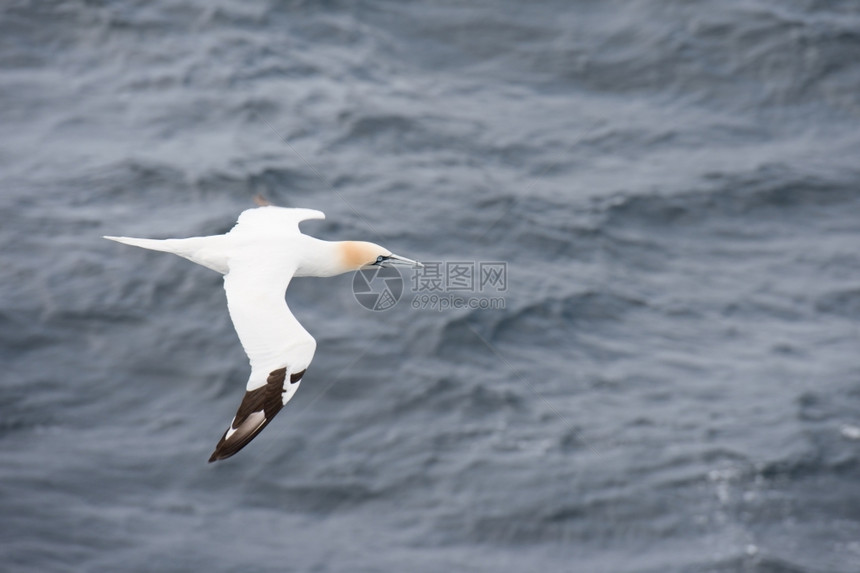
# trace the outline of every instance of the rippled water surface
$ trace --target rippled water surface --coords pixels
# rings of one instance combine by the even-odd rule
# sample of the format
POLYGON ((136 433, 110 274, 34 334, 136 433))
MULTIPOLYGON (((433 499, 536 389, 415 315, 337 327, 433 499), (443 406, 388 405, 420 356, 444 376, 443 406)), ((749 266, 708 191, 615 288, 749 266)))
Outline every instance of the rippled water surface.
POLYGON ((200 2, 9 2, 0 7, 0 456, 0 557, 7 571, 367 571, 857 572, 860 568, 860 10, 856 2, 793 0, 589 2, 200 2), (219 275, 181 259, 108 243, 101 234, 164 237, 224 233, 259 192, 280 205, 321 208, 328 219, 304 223, 304 231, 327 239, 367 239, 423 261, 506 261, 505 309, 414 310, 405 298, 388 312, 368 312, 354 301, 350 277, 295 280, 287 301, 318 342, 316 357, 295 400, 235 459, 205 463, 241 398, 248 367, 228 317, 219 275))

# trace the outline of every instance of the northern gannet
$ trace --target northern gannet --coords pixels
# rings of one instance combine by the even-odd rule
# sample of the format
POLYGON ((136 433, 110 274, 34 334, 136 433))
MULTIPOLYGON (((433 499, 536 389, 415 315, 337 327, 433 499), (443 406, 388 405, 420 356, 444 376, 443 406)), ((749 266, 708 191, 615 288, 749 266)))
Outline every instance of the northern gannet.
POLYGON ((223 274, 228 307, 233 324, 250 362, 251 370, 244 397, 229 427, 217 444, 208 462, 229 458, 255 438, 294 395, 314 355, 316 342, 292 314, 285 301, 285 292, 292 277, 328 277, 372 266, 404 265, 423 266, 418 262, 398 256, 375 243, 356 241, 325 241, 300 233, 299 223, 305 220, 326 218, 320 210, 263 206, 243 211, 236 224, 228 233, 221 235, 162 240, 108 236, 104 238, 126 244, 157 251, 172 253, 223 274))

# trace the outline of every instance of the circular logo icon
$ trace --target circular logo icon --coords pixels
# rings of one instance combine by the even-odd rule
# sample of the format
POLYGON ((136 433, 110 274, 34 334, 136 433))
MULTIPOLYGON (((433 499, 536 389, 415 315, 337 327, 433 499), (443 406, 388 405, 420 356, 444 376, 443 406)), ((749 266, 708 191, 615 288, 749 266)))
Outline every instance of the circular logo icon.
POLYGON ((369 269, 363 269, 355 272, 353 280, 353 291, 356 301, 363 307, 373 311, 383 311, 392 308, 399 300, 403 292, 403 278, 396 267, 373 267, 369 269))

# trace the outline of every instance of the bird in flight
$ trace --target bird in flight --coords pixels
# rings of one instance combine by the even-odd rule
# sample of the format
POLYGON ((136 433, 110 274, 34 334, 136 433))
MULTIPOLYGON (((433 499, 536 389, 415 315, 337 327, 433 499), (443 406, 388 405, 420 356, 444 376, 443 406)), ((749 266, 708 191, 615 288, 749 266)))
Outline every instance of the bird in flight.
POLYGON ((208 462, 224 459, 237 453, 259 434, 294 395, 314 355, 316 342, 292 314, 285 301, 285 292, 292 277, 327 277, 361 269, 394 265, 423 266, 418 262, 395 255, 377 244, 359 241, 325 241, 300 233, 299 223, 305 220, 326 218, 323 212, 311 209, 285 208, 268 205, 246 210, 239 217, 237 223, 227 234, 164 240, 108 236, 103 238, 138 247, 175 254, 223 274, 229 315, 250 362, 251 372, 242 401, 230 425, 216 446, 208 462))

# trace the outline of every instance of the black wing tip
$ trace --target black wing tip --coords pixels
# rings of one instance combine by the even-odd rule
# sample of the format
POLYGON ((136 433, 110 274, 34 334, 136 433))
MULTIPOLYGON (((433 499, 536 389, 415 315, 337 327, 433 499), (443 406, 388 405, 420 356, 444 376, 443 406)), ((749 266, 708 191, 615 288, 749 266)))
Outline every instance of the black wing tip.
MULTIPOLYGON (((208 461, 210 463, 231 457, 240 451, 252 441, 268 424, 271 419, 264 419, 263 422, 253 429, 248 432, 243 432, 240 430, 236 430, 236 434, 228 438, 227 434, 229 430, 223 436, 216 446, 208 461)), ((262 416, 262 411, 258 413, 262 416)))
MULTIPOLYGON (((255 438, 269 423, 283 407, 282 394, 285 389, 286 375, 287 369, 284 367, 271 372, 267 379, 266 385, 251 391, 247 391, 230 427, 224 434, 217 444, 208 461, 210 463, 228 458, 236 454, 255 438)), ((306 370, 302 371, 290 375, 290 383, 295 384, 301 380, 306 370)))
POLYGON ((239 450, 230 451, 225 448, 226 443, 227 439, 227 431, 225 433, 216 445, 215 449, 208 460, 208 463, 213 463, 213 462, 228 458, 235 454, 239 450))
POLYGON ((226 448, 223 444, 219 444, 208 459, 208 463, 212 463, 217 461, 224 460, 231 457, 247 445, 251 440, 244 440, 241 444, 227 444, 226 448))

